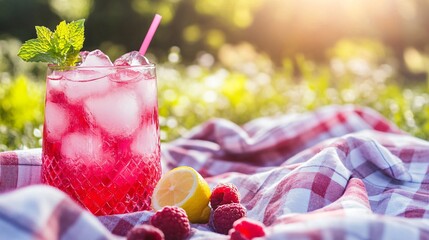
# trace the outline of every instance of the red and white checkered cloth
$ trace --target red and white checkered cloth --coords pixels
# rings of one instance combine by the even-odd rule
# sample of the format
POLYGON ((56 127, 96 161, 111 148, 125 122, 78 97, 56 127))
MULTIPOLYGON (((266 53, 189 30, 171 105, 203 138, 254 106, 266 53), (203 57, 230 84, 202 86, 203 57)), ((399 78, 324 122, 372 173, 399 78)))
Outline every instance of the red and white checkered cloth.
MULTIPOLYGON (((162 160, 164 171, 182 165, 192 166, 202 174, 213 188, 219 182, 230 182, 239 187, 241 202, 246 208, 248 217, 261 222, 267 226, 267 239, 429 239, 429 142, 407 135, 371 109, 352 106, 329 106, 310 113, 258 119, 241 126, 222 119, 216 119, 205 123, 193 129, 189 135, 162 146, 162 160)), ((96 217, 85 211, 58 190, 40 184, 41 149, 34 149, 0 153, 0 213, 0 239, 121 239, 134 225, 147 222, 154 212, 146 211, 122 215, 96 217)), ((228 236, 215 233, 205 224, 193 224, 191 239, 228 239, 228 236)))

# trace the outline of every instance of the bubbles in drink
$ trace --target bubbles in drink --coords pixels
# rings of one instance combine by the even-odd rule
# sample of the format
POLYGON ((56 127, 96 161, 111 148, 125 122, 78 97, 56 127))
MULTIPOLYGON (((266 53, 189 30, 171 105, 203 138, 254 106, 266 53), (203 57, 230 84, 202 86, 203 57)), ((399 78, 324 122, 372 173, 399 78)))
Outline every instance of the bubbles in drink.
POLYGON ((132 51, 123 55, 116 60, 115 59, 114 65, 117 66, 136 66, 149 65, 150 63, 147 58, 141 55, 140 54, 140 53, 136 51, 132 51))
POLYGON ((130 135, 138 128, 141 118, 141 112, 137 100, 136 92, 126 89, 121 89, 114 92, 109 93, 99 97, 91 97, 85 100, 84 107, 87 114, 91 121, 108 133, 114 136, 123 136, 125 137, 130 135))
POLYGON ((65 109, 63 108, 58 104, 52 103, 50 103, 46 105, 45 110, 45 120, 46 118, 45 125, 46 131, 48 132, 47 137, 51 140, 60 140, 62 136, 66 131, 69 125, 69 117, 65 109))

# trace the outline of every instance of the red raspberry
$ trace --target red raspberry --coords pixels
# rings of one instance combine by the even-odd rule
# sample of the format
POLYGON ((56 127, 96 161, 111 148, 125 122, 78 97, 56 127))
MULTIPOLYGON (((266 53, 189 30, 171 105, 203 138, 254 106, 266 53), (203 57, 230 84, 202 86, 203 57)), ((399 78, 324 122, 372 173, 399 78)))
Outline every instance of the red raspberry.
POLYGON ((151 218, 151 224, 156 227, 160 229, 164 234, 166 240, 182 240, 188 237, 190 233, 190 224, 186 213, 183 209, 176 206, 165 206, 160 210, 155 213, 151 218))
POLYGON ((237 220, 241 218, 246 216, 246 209, 241 204, 237 203, 229 203, 231 204, 227 204, 219 206, 214 212, 212 216, 212 223, 211 221, 212 226, 217 233, 219 233, 227 235, 229 230, 233 227, 233 223, 237 220))
POLYGON ((240 198, 238 190, 235 185, 234 185, 230 183, 223 183, 219 184, 214 188, 210 197, 210 205, 214 211, 218 206, 231 203, 238 203, 240 202, 240 198))
POLYGON ((137 226, 130 230, 127 235, 127 240, 165 240, 163 232, 159 229, 151 225, 147 224, 143 224, 138 226, 137 226))
POLYGON ((265 236, 265 226, 261 223, 259 222, 245 217, 238 220, 234 222, 233 227, 234 228, 229 231, 230 239, 231 240, 250 240, 254 238, 261 237, 265 236))

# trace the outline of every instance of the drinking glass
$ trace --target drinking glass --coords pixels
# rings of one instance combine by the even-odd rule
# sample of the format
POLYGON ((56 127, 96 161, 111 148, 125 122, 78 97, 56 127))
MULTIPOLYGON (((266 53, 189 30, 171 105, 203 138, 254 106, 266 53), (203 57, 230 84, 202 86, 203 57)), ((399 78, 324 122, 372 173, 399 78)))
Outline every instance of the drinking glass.
POLYGON ((161 175, 156 70, 155 64, 137 66, 67 67, 49 66, 46 81, 45 112, 42 152, 42 178, 44 183, 58 188, 96 215, 118 214, 150 209, 150 200, 153 190, 161 175))

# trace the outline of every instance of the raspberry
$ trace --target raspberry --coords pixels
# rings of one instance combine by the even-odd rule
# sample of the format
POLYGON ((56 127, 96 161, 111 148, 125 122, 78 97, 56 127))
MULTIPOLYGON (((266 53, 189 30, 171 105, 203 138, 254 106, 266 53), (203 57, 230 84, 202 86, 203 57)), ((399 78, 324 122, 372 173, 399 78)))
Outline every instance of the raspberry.
POLYGON ((234 228, 229 231, 230 239, 231 240, 250 240, 254 238, 261 237, 265 236, 265 226, 261 223, 259 222, 245 217, 238 220, 234 222, 233 227, 234 228))
POLYGON ((186 213, 183 209, 176 206, 165 206, 160 210, 155 213, 151 218, 151 224, 156 227, 160 229, 164 234, 166 240, 182 240, 189 236, 190 232, 190 224, 186 213))
POLYGON ((130 230, 127 235, 127 240, 164 240, 164 236, 163 232, 159 229, 151 225, 147 224, 143 224, 138 226, 137 226, 130 230))
POLYGON ((214 188, 210 197, 210 205, 214 211, 218 206, 231 203, 238 203, 240 202, 240 198, 238 190, 235 185, 234 185, 230 183, 224 183, 226 184, 220 183, 222 184, 219 184, 214 188))
POLYGON ((217 208, 214 212, 212 216, 212 223, 211 221, 212 226, 217 233, 219 233, 227 235, 229 230, 233 227, 233 223, 237 220, 241 218, 246 216, 246 210, 241 204, 237 203, 231 203, 223 205, 222 205, 217 208))

